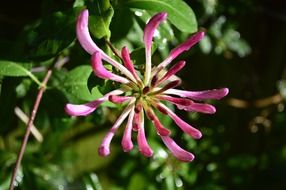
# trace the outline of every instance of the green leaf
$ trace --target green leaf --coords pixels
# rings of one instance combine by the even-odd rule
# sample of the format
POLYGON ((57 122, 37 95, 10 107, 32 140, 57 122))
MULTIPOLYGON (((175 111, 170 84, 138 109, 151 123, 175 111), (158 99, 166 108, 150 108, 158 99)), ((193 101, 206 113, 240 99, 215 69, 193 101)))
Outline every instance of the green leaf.
POLYGON ((63 82, 63 87, 69 100, 73 102, 80 100, 86 101, 90 101, 101 96, 100 92, 96 89, 92 89, 92 93, 89 91, 87 83, 88 83, 88 79, 92 71, 91 67, 88 65, 83 65, 77 67, 69 72, 66 76, 63 82))
POLYGON ((91 8, 89 5, 88 7, 91 12, 90 14, 89 21, 90 31, 95 37, 99 39, 103 38, 110 39, 111 33, 109 27, 111 22, 112 16, 113 18, 114 11, 109 1, 110 0, 97 0, 97 1, 91 4, 91 8), (93 11, 91 10, 95 10, 96 11, 93 11))
POLYGON ((39 85, 41 85, 41 82, 37 81, 39 80, 28 70, 31 68, 31 64, 22 64, 14 62, 8 61, 0 61, 0 76, 3 75, 1 76, 19 77, 28 76, 33 80, 39 85))
POLYGON ((29 53, 30 58, 34 58, 42 60, 46 60, 51 58, 55 56, 66 48, 69 47, 75 38, 75 27, 76 13, 72 12, 65 13, 61 12, 56 12, 51 15, 46 17, 42 20, 38 26, 31 27, 28 36, 28 47, 31 51, 29 53))
POLYGON ((164 11, 168 13, 168 20, 175 26, 180 30, 183 32, 192 33, 197 31, 197 23, 195 15, 193 11, 184 1, 180 0, 126 0, 128 1, 124 1, 124 3, 127 7, 155 11, 157 12, 164 11))

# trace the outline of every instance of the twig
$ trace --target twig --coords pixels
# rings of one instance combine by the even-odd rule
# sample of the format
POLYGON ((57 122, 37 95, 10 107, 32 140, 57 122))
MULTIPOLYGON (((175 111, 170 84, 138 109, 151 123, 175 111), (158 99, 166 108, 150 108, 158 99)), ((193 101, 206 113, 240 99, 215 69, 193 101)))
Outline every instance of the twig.
MULTIPOLYGON (((18 107, 15 107, 14 111, 15 113, 20 119, 22 121, 27 125, 29 121, 29 117, 18 107)), ((43 143, 43 137, 42 135, 36 127, 32 124, 31 128, 31 132, 34 137, 35 137, 37 141, 41 143, 42 141, 43 143)))
POLYGON ((41 101, 44 90, 45 91, 47 83, 51 75, 52 71, 53 70, 49 69, 46 74, 41 86, 38 91, 37 97, 35 101, 33 109, 28 123, 27 126, 24 138, 23 139, 21 147, 17 157, 16 164, 12 174, 11 182, 10 183, 9 190, 13 190, 14 188, 14 182, 16 178, 18 169, 19 169, 20 164, 23 157, 24 152, 26 148, 27 143, 35 117, 37 113, 39 105, 41 101))
POLYGON ((110 41, 106 40, 105 41, 112 51, 118 58, 122 59, 118 50, 112 45, 110 41))

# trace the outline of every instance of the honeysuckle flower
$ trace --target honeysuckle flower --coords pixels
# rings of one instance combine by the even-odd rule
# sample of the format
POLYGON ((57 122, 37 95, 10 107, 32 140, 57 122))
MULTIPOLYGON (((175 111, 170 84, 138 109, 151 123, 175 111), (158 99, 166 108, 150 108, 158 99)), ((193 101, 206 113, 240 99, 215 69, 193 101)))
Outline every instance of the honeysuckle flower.
POLYGON ((157 133, 170 151, 177 159, 187 162, 191 161, 195 158, 193 154, 181 148, 171 137, 171 131, 162 125, 156 114, 155 110, 169 116, 181 130, 195 139, 199 139, 202 135, 200 131, 189 124, 182 119, 173 111, 163 103, 168 102, 175 105, 179 109, 187 111, 198 112, 212 114, 216 112, 215 107, 209 104, 200 102, 207 99, 220 99, 228 94, 228 89, 225 88, 201 91, 190 91, 180 90, 175 88, 181 84, 181 81, 175 74, 181 70, 185 65, 185 61, 180 61, 172 66, 167 72, 166 67, 171 64, 173 60, 183 52, 188 50, 203 38, 205 32, 201 31, 196 33, 184 42, 172 50, 166 59, 156 66, 152 67, 151 52, 152 40, 156 29, 162 21, 166 19, 167 13, 159 13, 152 17, 145 27, 143 40, 145 45, 146 60, 144 73, 136 70, 131 60, 127 47, 122 47, 121 56, 122 64, 109 56, 100 49, 94 42, 89 34, 88 25, 88 10, 83 10, 78 17, 76 29, 78 39, 81 45, 91 56, 91 64, 95 75, 100 78, 114 81, 120 83, 120 88, 112 91, 100 98, 88 103, 80 105, 70 104, 66 105, 65 109, 68 114, 72 116, 84 116, 90 114, 103 102, 108 101, 118 104, 126 104, 125 108, 105 136, 98 150, 99 155, 106 156, 110 154, 110 144, 113 137, 118 129, 126 119, 127 121, 121 144, 124 151, 127 152, 133 149, 132 135, 132 131, 137 133, 137 141, 139 150, 144 156, 149 157, 153 156, 153 151, 146 138, 144 123, 145 116, 152 122, 157 133), (112 65, 117 72, 117 75, 106 69, 102 62, 102 60, 112 65))

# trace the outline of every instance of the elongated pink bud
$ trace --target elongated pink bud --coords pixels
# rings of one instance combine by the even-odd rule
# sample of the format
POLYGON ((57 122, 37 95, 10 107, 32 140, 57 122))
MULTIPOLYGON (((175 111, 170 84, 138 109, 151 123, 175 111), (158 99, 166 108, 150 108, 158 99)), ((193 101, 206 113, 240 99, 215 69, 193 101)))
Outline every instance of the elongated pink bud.
POLYGON ((154 105, 159 111, 164 110, 173 120, 183 131, 191 136, 196 139, 198 139, 202 137, 202 136, 201 132, 184 121, 179 117, 171 110, 168 107, 161 103, 156 103, 158 104, 154 105))
POLYGON ((95 51, 102 51, 93 41, 90 35, 88 28, 88 19, 89 15, 88 10, 83 10, 79 15, 77 19, 77 23, 76 28, 77 38, 79 41, 81 45, 88 53, 92 55, 95 51))
POLYGON ((184 106, 188 106, 194 103, 193 102, 193 101, 186 98, 179 98, 166 95, 157 95, 156 98, 167 101, 171 102, 171 103, 180 105, 184 106))
POLYGON ((97 51, 92 55, 91 59, 92 67, 94 72, 96 76, 100 77, 99 78, 112 80, 115 81, 122 83, 127 83, 131 82, 129 80, 125 78, 112 73, 110 71, 106 70, 102 63, 101 56, 100 52, 97 52, 97 51))
POLYGON ((134 119, 133 117, 132 127, 133 131, 136 131, 137 132, 139 128, 140 123, 139 114, 138 115, 139 111, 137 114, 135 110, 134 119))
POLYGON ((118 95, 123 93, 123 91, 118 89, 113 91, 112 91, 108 93, 102 97, 91 102, 84 104, 77 105, 75 104, 66 104, 65 108, 65 112, 70 115, 73 116, 85 116, 91 113, 95 110, 96 110, 98 106, 102 104, 103 102, 107 101, 109 96, 112 95, 118 95))
POLYGON ((154 112, 150 107, 147 111, 146 109, 146 113, 149 120, 150 119, 155 127, 158 134, 162 136, 170 135, 171 133, 171 131, 163 126, 154 112))
POLYGON ((168 70, 168 72, 157 82, 159 83, 163 82, 167 80, 174 75, 184 67, 186 63, 185 61, 180 61, 177 63, 168 70))
POLYGON ((229 89, 227 88, 223 88, 219 89, 216 89, 200 91, 189 91, 174 89, 169 89, 164 92, 166 94, 170 94, 177 95, 177 96, 190 98, 194 100, 199 100, 212 99, 216 99, 218 100, 222 98, 228 94, 229 93, 229 89))
POLYGON ((139 148, 139 150, 143 155, 147 157, 151 157, 153 155, 153 151, 149 145, 146 138, 144 128, 144 126, 140 126, 138 130, 137 139, 138 144, 139 148))
POLYGON ((183 149, 179 146, 176 143, 171 137, 167 136, 161 136, 161 138, 164 143, 171 152, 178 160, 186 162, 191 162, 195 158, 193 154, 183 149))
POLYGON ((167 13, 163 12, 161 13, 159 13, 152 17, 145 27, 144 32, 143 40, 145 44, 145 48, 146 64, 145 68, 144 81, 144 82, 146 86, 149 82, 151 75, 151 49, 153 36, 156 29, 161 22, 166 19, 167 15, 167 13))
POLYGON ((121 55, 123 60, 124 66, 130 71, 137 81, 141 81, 141 80, 136 71, 134 67, 134 65, 131 60, 130 55, 130 54, 127 47, 125 47, 127 46, 123 47, 121 51, 121 55))
POLYGON ((165 67, 173 60, 179 55, 183 52, 188 50, 197 43, 204 37, 204 33, 203 31, 199 31, 193 35, 188 39, 184 42, 172 50, 171 51, 169 55, 163 62, 159 64, 157 68, 163 68, 165 67))
POLYGON ((113 137, 115 133, 125 119, 127 117, 131 110, 133 105, 131 105, 129 104, 123 111, 121 115, 118 118, 110 130, 109 130, 104 138, 101 143, 100 147, 98 149, 98 154, 101 156, 106 156, 110 154, 110 144, 113 137))
POLYGON ((213 106, 209 104, 197 103, 193 103, 188 106, 178 105, 176 106, 180 109, 182 109, 186 111, 191 111, 204 113, 209 114, 214 114, 216 112, 216 108, 213 106))
POLYGON ((133 124, 132 124, 134 116, 134 107, 133 107, 130 112, 126 126, 123 137, 121 143, 122 147, 124 152, 129 152, 131 149, 132 151, 133 145, 131 137, 133 124))
POLYGON ((166 84, 164 87, 157 91, 152 92, 152 94, 159 94, 169 89, 171 89, 175 87, 180 85, 181 84, 181 80, 176 80, 172 81, 166 84))
POLYGON ((81 45, 89 54, 93 55, 96 51, 100 52, 103 59, 111 64, 118 69, 130 79, 135 82, 136 81, 132 74, 122 65, 116 61, 114 60, 106 54, 95 44, 90 35, 88 27, 88 19, 89 15, 88 10, 83 10, 79 15, 77 19, 76 31, 77 37, 81 45))
POLYGON ((127 96, 121 96, 111 95, 110 97, 109 95, 109 100, 110 102, 118 104, 123 103, 131 99, 133 97, 127 96))

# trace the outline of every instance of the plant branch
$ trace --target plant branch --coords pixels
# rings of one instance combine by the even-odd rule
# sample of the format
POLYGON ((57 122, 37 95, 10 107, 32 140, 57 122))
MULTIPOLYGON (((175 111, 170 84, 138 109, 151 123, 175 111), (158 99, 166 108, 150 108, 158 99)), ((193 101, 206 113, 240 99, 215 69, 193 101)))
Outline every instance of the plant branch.
POLYGON ((39 89, 37 95, 31 115, 28 122, 24 138, 23 139, 21 147, 17 157, 16 164, 13 171, 11 180, 9 188, 9 190, 13 190, 14 188, 14 182, 16 178, 18 169, 19 169, 21 161, 23 157, 24 152, 26 148, 27 143, 33 124, 35 118, 42 98, 43 92, 45 91, 47 83, 52 73, 52 71, 50 68, 47 72, 43 81, 40 88, 39 89))

